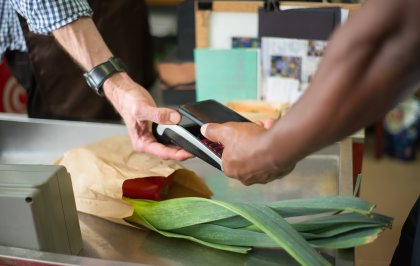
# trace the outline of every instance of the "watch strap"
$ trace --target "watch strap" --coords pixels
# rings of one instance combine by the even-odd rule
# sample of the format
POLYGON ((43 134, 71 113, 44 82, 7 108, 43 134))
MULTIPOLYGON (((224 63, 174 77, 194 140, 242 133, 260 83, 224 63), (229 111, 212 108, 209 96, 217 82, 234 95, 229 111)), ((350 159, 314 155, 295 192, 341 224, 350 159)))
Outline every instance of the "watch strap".
POLYGON ((122 61, 122 60, 116 57, 112 57, 107 61, 96 66, 88 72, 84 73, 84 76, 89 86, 99 95, 104 95, 102 87, 104 83, 109 77, 118 72, 127 72, 127 68, 122 61))

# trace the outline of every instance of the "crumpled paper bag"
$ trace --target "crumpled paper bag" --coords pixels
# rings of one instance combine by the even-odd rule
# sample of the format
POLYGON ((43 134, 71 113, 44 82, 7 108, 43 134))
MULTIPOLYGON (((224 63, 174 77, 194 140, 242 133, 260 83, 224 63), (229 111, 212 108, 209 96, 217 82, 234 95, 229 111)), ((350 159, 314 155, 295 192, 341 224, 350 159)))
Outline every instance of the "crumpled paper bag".
POLYGON ((172 174, 174 178, 174 183, 169 192, 169 198, 190 196, 211 197, 212 193, 203 180, 190 170, 184 169, 176 161, 168 160, 162 160, 155 156, 148 154, 136 152, 132 149, 131 143, 128 136, 115 136, 106 139, 67 151, 58 159, 53 163, 65 166, 71 177, 76 202, 76 206, 78 211, 98 216, 110 220, 117 221, 130 216, 134 213, 131 205, 123 201, 122 186, 124 180, 135 178, 153 176, 162 176, 167 177, 172 174))

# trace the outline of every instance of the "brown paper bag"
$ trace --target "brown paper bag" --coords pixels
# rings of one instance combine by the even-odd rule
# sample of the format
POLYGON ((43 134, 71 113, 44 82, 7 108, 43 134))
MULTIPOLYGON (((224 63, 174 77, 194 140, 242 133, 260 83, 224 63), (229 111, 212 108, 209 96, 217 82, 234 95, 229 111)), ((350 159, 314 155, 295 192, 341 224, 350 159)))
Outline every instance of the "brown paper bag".
POLYGON ((111 220, 123 223, 123 218, 131 216, 133 212, 132 206, 122 200, 122 185, 125 179, 154 176, 162 176, 167 177, 171 174, 174 178, 174 182, 169 192, 169 197, 186 197, 190 196, 207 197, 211 197, 212 193, 203 180, 190 170, 184 169, 176 161, 168 160, 162 160, 155 156, 148 154, 135 152, 132 148, 131 143, 128 136, 115 136, 103 140, 70 150, 63 154, 55 163, 66 167, 71 176, 77 209, 78 211, 94 215, 111 220))

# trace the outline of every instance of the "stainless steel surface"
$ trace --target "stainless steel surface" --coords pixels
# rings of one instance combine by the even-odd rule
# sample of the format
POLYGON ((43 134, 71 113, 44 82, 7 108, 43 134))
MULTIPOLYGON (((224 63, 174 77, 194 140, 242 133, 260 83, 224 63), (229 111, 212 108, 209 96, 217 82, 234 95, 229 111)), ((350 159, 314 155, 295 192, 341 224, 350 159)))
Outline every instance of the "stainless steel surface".
POLYGON ((61 254, 37 251, 38 250, 33 250, 11 247, 0 246, 0 265, 27 266, 41 266, 52 265, 56 266, 69 265, 90 265, 113 266, 134 266, 145 265, 143 264, 123 262, 112 260, 108 260, 78 256, 73 256, 61 254))
MULTIPOLYGON (((79 213, 79 218, 84 244, 83 251, 73 264, 91 264, 83 262, 83 258, 98 258, 122 263, 127 262, 157 265, 233 265, 292 265, 296 264, 287 254, 280 250, 275 249, 258 249, 246 255, 230 253, 207 248, 191 242, 177 239, 169 239, 148 231, 112 223, 88 214, 79 213)), ((226 178, 221 172, 197 159, 188 160, 182 164, 203 177, 215 194, 214 198, 225 200, 248 201, 261 202, 324 195, 351 194, 352 186, 351 141, 344 141, 339 144, 332 145, 306 158, 298 163, 294 171, 285 177, 265 185, 255 185, 247 187, 232 179, 226 178)), ((18 116, 0 115, 0 163, 21 164, 49 164, 67 150, 74 147, 110 136, 118 134, 126 134, 125 126, 108 124, 29 119, 18 116)), ((352 263, 354 251, 350 250, 337 252, 325 250, 321 253, 337 265, 346 265, 352 263)), ((13 251, 0 248, 0 264, 5 256, 14 256, 13 251)))

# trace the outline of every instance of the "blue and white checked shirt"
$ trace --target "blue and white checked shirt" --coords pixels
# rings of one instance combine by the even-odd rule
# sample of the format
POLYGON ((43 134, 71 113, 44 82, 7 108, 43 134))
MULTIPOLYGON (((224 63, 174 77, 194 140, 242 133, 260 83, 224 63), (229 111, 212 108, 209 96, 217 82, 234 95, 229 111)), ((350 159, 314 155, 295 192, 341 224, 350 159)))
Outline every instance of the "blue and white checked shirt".
POLYGON ((36 33, 46 34, 76 20, 80 17, 92 15, 92 11, 86 0, 0 0, 0 60, 6 50, 13 50, 26 51, 26 45, 16 12, 16 11, 26 18, 30 30, 36 33))

